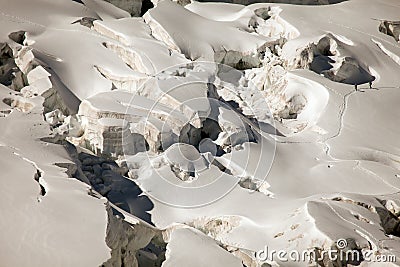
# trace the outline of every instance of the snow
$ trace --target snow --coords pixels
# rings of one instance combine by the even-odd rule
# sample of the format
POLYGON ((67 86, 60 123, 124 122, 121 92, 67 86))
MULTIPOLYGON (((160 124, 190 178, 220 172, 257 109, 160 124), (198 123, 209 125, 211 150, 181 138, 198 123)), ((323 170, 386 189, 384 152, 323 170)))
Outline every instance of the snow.
MULTIPOLYGON (((61 145, 47 144, 37 139, 50 135, 50 132, 42 116, 41 100, 35 97, 34 107, 28 114, 16 110, 0 122, 4 130, 1 134, 1 166, 4 171, 2 175, 0 203, 3 214, 0 224, 2 228, 1 257, 1 263, 10 266, 49 266, 56 263, 61 266, 79 266, 98 265, 107 260, 110 255, 110 251, 105 242, 105 237, 107 222, 107 213, 105 209, 105 199, 94 199, 87 194, 88 186, 74 179, 69 179, 64 168, 55 166, 62 163, 73 164, 65 150, 61 145), (35 182, 35 177, 39 173, 40 177, 35 182), (86 251, 86 256, 82 257, 82 251, 86 251), (41 192, 41 185, 46 193, 41 192)), ((1 85, 2 97, 13 95, 12 91, 1 85)))
POLYGON ((192 263, 192 266, 219 266, 223 265, 234 266, 242 266, 241 261, 221 248, 211 240, 212 239, 202 234, 201 232, 183 228, 175 230, 171 235, 170 241, 167 247, 166 261, 163 264, 163 266, 177 266, 186 265, 188 261, 192 261, 191 254, 195 251, 201 251, 201 256, 199 255, 197 260, 192 263))
MULTIPOLYGON (((347 239, 352 249, 371 250, 376 254, 394 255, 400 258, 399 208, 400 204, 400 158, 399 135, 400 53, 397 25, 400 4, 395 0, 361 1, 280 1, 276 3, 217 3, 159 1, 141 17, 131 17, 128 12, 102 0, 54 1, 2 0, 0 4, 0 90, 0 168, 0 207, 2 211, 0 222, 0 266, 240 266, 265 266, 254 254, 264 248, 303 251, 314 247, 326 251, 339 239, 347 239)), ((268 262, 273 266, 304 266, 304 262, 284 262, 276 259, 268 262)), ((360 266, 377 266, 364 261, 360 266)))
POLYGON ((238 29, 228 23, 213 21, 200 16, 192 12, 169 1, 162 1, 157 6, 144 15, 145 22, 149 24, 152 29, 153 35, 158 39, 163 41, 169 45, 171 49, 177 50, 193 60, 198 59, 221 62, 229 65, 234 64, 238 64, 240 60, 251 66, 257 66, 259 62, 257 53, 258 49, 265 47, 272 39, 261 36, 254 35, 238 29), (182 20, 190 21, 190 25, 199 29, 199 31, 192 31, 188 24, 181 23, 177 20, 173 19, 178 14, 182 20), (224 35, 219 34, 222 31, 224 35), (212 31, 207 29, 213 29, 212 31))

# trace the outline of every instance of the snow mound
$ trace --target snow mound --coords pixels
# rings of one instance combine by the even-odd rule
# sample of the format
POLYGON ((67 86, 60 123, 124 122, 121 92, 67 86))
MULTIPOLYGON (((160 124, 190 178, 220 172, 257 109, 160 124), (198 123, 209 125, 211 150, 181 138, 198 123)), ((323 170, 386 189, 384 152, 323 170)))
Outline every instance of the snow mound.
POLYGON ((254 35, 243 31, 229 24, 211 20, 198 15, 170 1, 162 1, 154 8, 144 15, 145 22, 151 27, 153 36, 167 44, 170 49, 180 52, 192 60, 204 60, 211 61, 241 68, 248 68, 255 67, 260 65, 260 52, 264 51, 272 40, 266 37, 254 35), (192 26, 202 30, 196 31, 192 31, 190 27, 174 19, 175 15, 183 19, 191 22, 192 26), (208 29, 214 29, 210 32, 208 29))
POLYGON ((308 45, 305 49, 301 50, 292 64, 298 68, 307 68, 334 81, 348 84, 357 85, 372 82, 376 79, 369 71, 369 67, 362 63, 359 59, 354 57, 351 50, 354 49, 352 44, 348 41, 333 34, 327 34, 316 42, 308 45))

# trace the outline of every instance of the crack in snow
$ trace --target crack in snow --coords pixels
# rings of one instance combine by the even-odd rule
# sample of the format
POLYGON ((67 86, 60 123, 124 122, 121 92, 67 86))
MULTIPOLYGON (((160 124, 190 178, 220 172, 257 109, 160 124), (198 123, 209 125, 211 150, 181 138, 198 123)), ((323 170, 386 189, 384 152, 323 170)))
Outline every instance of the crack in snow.
POLYGON ((366 174, 371 175, 377 178, 390 187, 397 190, 398 193, 400 190, 400 188, 393 185, 389 183, 384 179, 383 178, 372 171, 369 170, 361 166, 360 165, 361 161, 359 159, 357 162, 357 165, 354 167, 360 169, 360 170, 365 172, 366 174))
POLYGON ((398 56, 394 53, 389 50, 379 42, 373 39, 371 39, 379 48, 383 53, 393 60, 396 64, 400 65, 400 57, 398 56))
POLYGON ((391 46, 399 48, 399 45, 396 45, 390 42, 389 41, 382 38, 374 35, 352 27, 337 23, 334 22, 330 20, 327 22, 336 26, 344 28, 350 30, 352 30, 359 33, 364 34, 373 38, 375 38, 387 43, 388 44, 392 45, 391 46))
POLYGON ((327 154, 325 155, 331 156, 330 153, 330 146, 326 143, 329 141, 339 136, 341 133, 343 129, 344 125, 344 118, 348 105, 348 101, 351 96, 352 95, 357 92, 357 90, 353 90, 347 93, 346 93, 343 99, 343 102, 340 107, 339 116, 339 121, 340 123, 336 133, 333 135, 325 139, 323 142, 325 144, 326 148, 325 153, 327 154))
POLYGON ((44 173, 37 165, 35 162, 27 158, 22 156, 21 154, 14 152, 13 153, 13 154, 19 157, 23 160, 27 162, 31 165, 36 169, 36 171, 33 178, 39 184, 40 190, 40 196, 38 196, 38 202, 41 202, 41 197, 45 196, 47 192, 45 187, 45 183, 42 178, 44 173))

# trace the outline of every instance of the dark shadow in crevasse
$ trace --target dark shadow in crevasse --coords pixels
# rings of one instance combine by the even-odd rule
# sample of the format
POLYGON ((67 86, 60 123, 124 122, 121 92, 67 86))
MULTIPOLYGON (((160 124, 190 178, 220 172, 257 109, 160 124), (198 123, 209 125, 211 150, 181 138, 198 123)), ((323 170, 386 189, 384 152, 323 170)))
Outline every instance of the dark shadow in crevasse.
POLYGON ((142 16, 150 9, 154 7, 154 4, 149 0, 143 0, 142 3, 140 16, 142 16))
POLYGON ((79 153, 73 145, 67 144, 67 150, 76 163, 77 168, 74 173, 69 175, 88 184, 97 192, 108 199, 113 204, 123 210, 143 220, 150 224, 154 225, 151 220, 151 216, 148 212, 154 208, 153 202, 146 196, 142 194, 143 192, 136 183, 127 177, 127 169, 119 166, 113 160, 83 152, 79 153))

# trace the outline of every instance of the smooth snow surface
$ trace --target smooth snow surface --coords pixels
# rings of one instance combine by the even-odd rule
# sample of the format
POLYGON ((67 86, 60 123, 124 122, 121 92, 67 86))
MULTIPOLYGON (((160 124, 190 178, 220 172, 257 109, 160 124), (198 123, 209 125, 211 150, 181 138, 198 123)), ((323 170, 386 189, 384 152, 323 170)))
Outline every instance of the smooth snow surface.
POLYGON ((277 266, 307 266, 308 262, 259 257, 262 250, 311 251, 322 253, 335 249, 371 252, 373 256, 369 259, 335 261, 326 257, 318 262, 319 266, 400 266, 400 65, 399 20, 400 4, 397 0, 299 1, 282 0, 275 3, 244 1, 231 3, 183 1, 153 1, 154 6, 141 17, 133 17, 152 5, 147 1, 57 0, 0 0, 0 148, 2 173, 0 177, 0 266, 277 266), (378 262, 377 255, 385 255, 386 263, 378 262))

